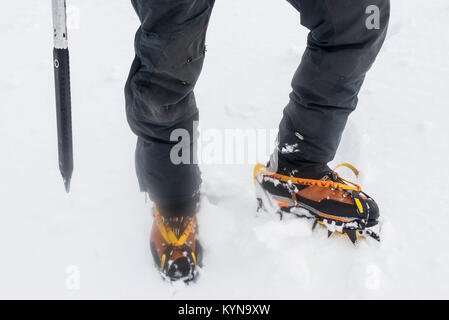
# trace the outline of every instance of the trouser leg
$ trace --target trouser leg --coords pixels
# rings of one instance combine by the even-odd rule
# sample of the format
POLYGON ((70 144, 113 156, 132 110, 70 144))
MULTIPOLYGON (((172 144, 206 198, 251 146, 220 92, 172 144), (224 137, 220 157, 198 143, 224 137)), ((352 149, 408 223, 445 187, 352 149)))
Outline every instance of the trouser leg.
POLYGON ((381 48, 386 35, 389 18, 389 0, 288 0, 301 14, 301 23, 311 31, 308 37, 307 48, 292 81, 293 90, 290 96, 290 101, 285 109, 279 132, 279 167, 303 169, 318 164, 326 164, 334 158, 338 146, 349 115, 356 107, 358 100, 357 96, 367 73, 381 48), (375 19, 378 7, 379 19, 375 19), (375 23, 379 21, 378 30, 375 23))
POLYGON ((202 68, 205 51, 205 36, 214 0, 131 0, 141 22, 135 38, 135 57, 125 89, 127 118, 131 128, 138 137, 135 160, 137 174, 141 190, 148 193, 153 201, 160 203, 188 201, 197 194, 201 181, 199 167, 192 163, 195 140, 194 121, 198 121, 198 112, 193 91, 202 68), (178 141, 171 141, 172 132, 177 129, 184 129, 190 136, 191 153, 188 157, 191 163, 175 164, 170 159, 171 150, 178 141))

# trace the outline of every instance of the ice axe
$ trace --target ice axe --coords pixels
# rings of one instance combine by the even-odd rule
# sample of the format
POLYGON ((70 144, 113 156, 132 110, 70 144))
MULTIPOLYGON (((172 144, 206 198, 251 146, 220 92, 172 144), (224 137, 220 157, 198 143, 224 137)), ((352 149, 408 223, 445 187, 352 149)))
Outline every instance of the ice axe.
POLYGON ((72 130, 71 105, 70 71, 67 29, 66 0, 52 0, 53 26, 54 45, 53 56, 55 83, 56 109, 57 121, 58 148, 59 168, 63 178, 66 192, 69 193, 70 189, 70 184, 73 171, 73 153, 72 130))

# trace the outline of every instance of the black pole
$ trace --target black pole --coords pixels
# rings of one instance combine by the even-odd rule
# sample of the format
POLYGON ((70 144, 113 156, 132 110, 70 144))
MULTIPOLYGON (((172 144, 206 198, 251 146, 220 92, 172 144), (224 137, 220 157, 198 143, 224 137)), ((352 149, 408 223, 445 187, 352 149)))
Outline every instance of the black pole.
POLYGON ((59 166, 64 182, 65 187, 67 194, 70 190, 70 184, 73 171, 73 153, 72 130, 71 107, 70 69, 69 60, 69 52, 68 48, 66 16, 66 0, 52 0, 53 15, 54 47, 53 53, 54 59, 55 90, 56 100, 57 129, 58 139, 58 146, 59 166))

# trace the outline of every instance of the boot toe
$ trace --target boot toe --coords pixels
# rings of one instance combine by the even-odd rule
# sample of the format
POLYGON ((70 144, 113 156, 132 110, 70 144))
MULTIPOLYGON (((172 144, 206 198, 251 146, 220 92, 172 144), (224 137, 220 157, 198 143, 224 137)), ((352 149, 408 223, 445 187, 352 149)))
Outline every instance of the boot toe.
POLYGON ((167 276, 172 280, 188 279, 193 278, 193 267, 191 261, 186 257, 181 257, 172 262, 169 266, 167 272, 167 276))
POLYGON ((372 198, 368 198, 366 201, 369 208, 369 221, 378 221, 380 216, 379 209, 378 205, 377 204, 372 198))

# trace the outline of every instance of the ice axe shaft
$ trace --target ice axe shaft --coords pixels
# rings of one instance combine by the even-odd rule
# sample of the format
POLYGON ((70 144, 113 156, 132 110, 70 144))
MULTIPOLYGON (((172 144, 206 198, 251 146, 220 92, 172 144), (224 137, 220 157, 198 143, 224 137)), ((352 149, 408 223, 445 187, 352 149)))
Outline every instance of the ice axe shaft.
POLYGON ((67 30, 66 0, 52 0, 53 22, 54 47, 53 52, 53 62, 54 66, 55 86, 56 108, 57 122, 58 150, 59 166, 64 182, 65 187, 67 194, 70 190, 70 184, 73 171, 73 152, 72 129, 71 106, 70 69, 67 30))

